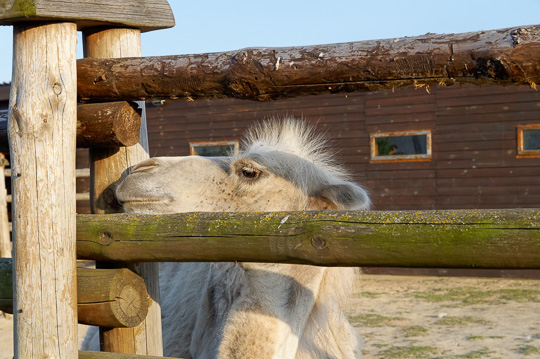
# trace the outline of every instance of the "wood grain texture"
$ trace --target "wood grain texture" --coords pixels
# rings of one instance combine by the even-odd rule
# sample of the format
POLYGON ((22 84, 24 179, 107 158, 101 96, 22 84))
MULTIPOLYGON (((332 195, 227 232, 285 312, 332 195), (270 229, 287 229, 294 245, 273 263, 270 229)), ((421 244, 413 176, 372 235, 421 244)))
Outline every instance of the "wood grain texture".
POLYGON ((104 26, 125 26, 139 29, 143 32, 153 30, 173 27, 175 23, 171 8, 166 0, 117 0, 113 1, 103 0, 83 0, 73 1, 51 0, 0 0, 0 24, 12 24, 17 22, 40 21, 68 21, 76 23, 79 31, 87 27, 104 26))
POLYGON ((115 353, 101 352, 83 351, 79 351, 78 359, 175 359, 173 358, 158 356, 150 356, 130 354, 123 354, 115 353))
MULTIPOLYGON (((90 149, 91 188, 91 204, 93 213, 114 213, 120 210, 114 196, 114 187, 116 182, 129 171, 130 167, 145 159, 149 158, 146 124, 145 105, 143 101, 139 105, 142 111, 139 143, 133 146, 110 149, 90 149)), ((149 295, 152 299, 147 316, 139 326, 132 328, 100 329, 101 342, 103 350, 113 352, 152 355, 163 355, 161 325, 161 318, 158 265, 154 263, 145 263, 140 265, 134 264, 129 267, 140 275, 145 281, 149 295)), ((105 29, 107 30, 89 31, 83 32, 83 40, 84 56, 91 58, 141 56, 140 37, 140 31, 131 29, 105 29)))
MULTIPOLYGON (((140 324, 146 316, 149 304, 149 297, 142 278, 126 268, 119 269, 77 269, 77 304, 78 320, 80 324, 105 326, 110 327, 132 327, 140 324)), ((12 260, 3 258, 0 262, 0 310, 13 314, 12 277, 12 260)))
POLYGON ((6 166, 9 166, 9 163, 5 157, 4 154, 0 153, 0 257, 12 257, 11 231, 10 230, 11 226, 8 215, 7 198, 8 197, 7 193, 5 177, 3 174, 6 166))
POLYGON ((78 95, 82 101, 100 101, 122 99, 143 100, 162 99, 193 99, 230 97, 262 101, 314 94, 365 91, 376 91, 411 85, 419 86, 462 83, 508 85, 515 84, 526 84, 533 86, 540 82, 540 25, 447 35, 426 35, 415 37, 300 47, 278 48, 251 48, 228 52, 187 55, 107 60, 83 59, 78 61, 78 95))
MULTIPOLYGON (((82 104, 77 106, 77 126, 76 143, 78 148, 99 147, 108 147, 131 146, 138 143, 140 134, 141 111, 135 104, 124 101, 97 104, 82 104)), ((0 152, 9 152, 8 131, 8 110, 0 110, 0 152)))
POLYGON ((132 146, 138 144, 140 138, 141 118, 142 110, 138 108, 138 104, 123 101, 110 103, 78 105, 77 140, 77 148, 92 147, 113 147, 132 146))
POLYGON ((15 357, 20 358, 74 358, 77 354, 76 268, 75 247, 75 150, 76 116, 76 28, 74 23, 57 23, 38 26, 30 24, 14 26, 14 69, 10 100, 10 113, 9 126, 13 197, 13 224, 15 280, 14 295, 15 357))
POLYGON ((451 211, 351 212, 329 211, 307 212, 247 213, 193 213, 155 216, 124 214, 96 216, 78 215, 77 251, 80 258, 120 261, 241 261, 290 263, 332 266, 362 266, 472 268, 540 268, 540 209, 531 210, 469 210, 451 211))

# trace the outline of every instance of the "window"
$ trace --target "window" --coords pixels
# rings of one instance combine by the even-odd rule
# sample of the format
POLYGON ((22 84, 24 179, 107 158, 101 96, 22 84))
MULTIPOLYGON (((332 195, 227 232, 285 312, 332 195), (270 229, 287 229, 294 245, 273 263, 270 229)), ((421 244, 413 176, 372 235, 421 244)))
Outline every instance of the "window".
POLYGON ((371 161, 419 161, 431 159, 431 130, 418 130, 416 131, 386 132, 380 132, 372 134, 370 139, 371 157, 371 161))
POLYGON ((211 157, 215 157, 226 156, 238 153, 239 144, 237 140, 232 141, 226 141, 204 142, 190 142, 190 155, 195 155, 211 157))
POLYGON ((518 146, 517 151, 518 157, 540 157, 540 124, 531 124, 529 125, 521 125, 517 126, 517 142, 518 146))

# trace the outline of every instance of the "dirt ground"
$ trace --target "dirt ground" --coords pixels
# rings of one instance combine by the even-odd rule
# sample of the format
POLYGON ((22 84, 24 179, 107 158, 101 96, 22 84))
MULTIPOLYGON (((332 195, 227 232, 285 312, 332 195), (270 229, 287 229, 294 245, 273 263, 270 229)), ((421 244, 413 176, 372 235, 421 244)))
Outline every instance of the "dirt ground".
MULTIPOLYGON (((360 290, 355 295, 349 313, 351 321, 363 335, 365 343, 364 359, 441 358, 540 358, 540 280, 490 279, 443 277, 419 277, 375 275, 362 275, 360 290)), ((0 359, 12 359, 12 323, 10 319, 0 318, 0 359)), ((81 325, 80 336, 84 335, 84 329, 81 325)))
POLYGON ((443 277, 412 277, 364 275, 361 281, 361 291, 355 295, 353 308, 350 312, 350 320, 362 333, 365 343, 363 352, 365 359, 438 358, 540 358, 540 280, 490 279, 443 277))

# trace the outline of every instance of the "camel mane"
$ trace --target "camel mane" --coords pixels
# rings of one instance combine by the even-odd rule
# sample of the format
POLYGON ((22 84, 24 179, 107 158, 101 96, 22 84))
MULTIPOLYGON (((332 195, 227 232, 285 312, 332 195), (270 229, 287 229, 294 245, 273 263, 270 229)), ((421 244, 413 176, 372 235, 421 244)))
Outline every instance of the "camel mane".
POLYGON ((338 162, 335 155, 330 148, 329 141, 325 135, 317 132, 315 126, 303 120, 299 120, 291 117, 286 117, 282 119, 271 118, 251 127, 245 135, 240 154, 234 158, 248 157, 252 158, 269 168, 274 172, 290 180, 307 193, 311 192, 323 184, 333 184, 351 180, 351 175, 338 162), (292 166, 296 170, 291 170, 292 166))

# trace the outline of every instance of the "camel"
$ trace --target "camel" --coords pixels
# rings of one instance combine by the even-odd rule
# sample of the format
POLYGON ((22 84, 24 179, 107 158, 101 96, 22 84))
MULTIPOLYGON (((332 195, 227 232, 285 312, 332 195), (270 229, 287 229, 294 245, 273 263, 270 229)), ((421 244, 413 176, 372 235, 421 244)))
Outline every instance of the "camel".
MULTIPOLYGON (((361 338, 346 318, 341 305, 349 297, 358 273, 356 268, 264 263, 163 263, 160 269, 164 355, 183 358, 220 359, 268 358, 283 359, 338 359, 361 358, 361 338)), ((362 210, 370 207, 369 197, 364 189, 350 181, 350 176, 335 160, 328 148, 327 141, 303 120, 285 118, 281 120, 268 120, 250 129, 239 154, 226 157, 160 157, 147 160, 135 166, 117 188, 116 194, 126 213, 156 214, 202 211, 256 212, 335 209, 362 210)), ((92 340, 87 337, 85 345, 89 350, 92 340)), ((96 331, 88 335, 95 341, 96 331)))

